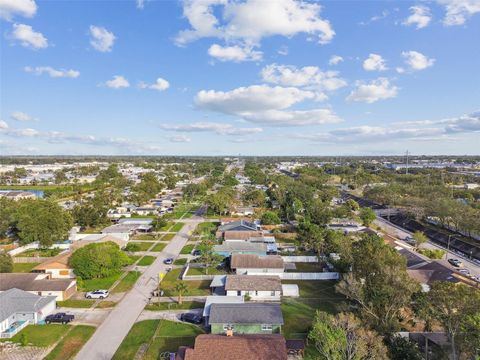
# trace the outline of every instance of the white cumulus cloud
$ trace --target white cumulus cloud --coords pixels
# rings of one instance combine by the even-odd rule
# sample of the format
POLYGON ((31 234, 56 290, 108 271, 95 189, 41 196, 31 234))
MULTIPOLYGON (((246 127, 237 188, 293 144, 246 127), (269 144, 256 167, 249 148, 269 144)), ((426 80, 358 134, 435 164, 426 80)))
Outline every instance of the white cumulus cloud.
POLYGON ((380 55, 372 53, 370 53, 368 58, 364 60, 363 64, 363 68, 367 71, 383 71, 387 70, 386 62, 384 58, 380 55))
POLYGON ((13 26, 12 37, 16 40, 20 41, 21 45, 25 47, 36 49, 42 49, 48 47, 48 41, 46 37, 42 33, 34 31, 32 27, 28 25, 22 24, 14 24, 13 26))
POLYGON ((389 80, 386 78, 379 78, 368 83, 362 82, 357 82, 356 87, 350 94, 347 98, 347 101, 373 103, 377 101, 396 97, 398 92, 398 88, 390 84, 389 80))
POLYGON ((329 65, 335 65, 339 64, 339 63, 344 61, 343 57, 342 56, 334 55, 329 59, 329 65))
POLYGON ((32 73, 36 75, 41 75, 45 73, 49 75, 50 77, 55 78, 59 78, 63 77, 70 78, 77 78, 80 74, 80 72, 76 70, 70 69, 56 69, 49 66, 45 66, 33 67, 28 66, 24 67, 24 69, 25 73, 26 72, 32 73))
POLYGON ((8 129, 9 128, 8 124, 4 121, 0 120, 0 130, 8 129))
POLYGON ((420 5, 410 7, 411 14, 402 24, 407 26, 411 25, 415 25, 417 29, 421 29, 429 25, 432 18, 430 10, 427 6, 420 5))
POLYGON ((120 75, 115 75, 112 79, 105 82, 105 85, 110 88, 118 89, 123 88, 128 88, 130 85, 127 79, 124 77, 120 75))
POLYGON ((89 29, 91 38, 90 43, 95 50, 102 52, 111 52, 116 38, 114 34, 103 27, 91 25, 89 29))
POLYGON ((252 135, 263 131, 263 128, 241 128, 235 127, 231 124, 222 123, 206 122, 194 122, 196 123, 184 124, 161 124, 160 128, 167 131, 184 132, 211 132, 215 133, 219 135, 240 136, 252 135))
POLYGON ((413 70, 423 70, 434 65, 435 59, 429 58, 423 54, 419 52, 415 51, 406 51, 401 53, 404 58, 406 64, 413 70))
POLYGON ((10 21, 14 16, 21 16, 30 18, 34 16, 37 10, 37 6, 34 0, 0 0, 0 18, 10 21))
POLYGON ((218 44, 212 44, 208 50, 208 54, 216 59, 220 61, 231 61, 235 62, 254 61, 258 61, 262 60, 263 53, 261 51, 253 50, 253 47, 234 45, 236 46, 222 46, 218 44))
POLYGON ((180 143, 184 143, 192 141, 190 140, 192 139, 185 135, 176 135, 168 138, 170 142, 180 143))
POLYGON ((10 114, 10 116, 11 118, 17 121, 32 121, 36 120, 35 118, 28 114, 24 112, 20 111, 15 111, 10 114))
POLYGON ((476 0, 437 0, 437 3, 444 6, 446 11, 445 16, 443 20, 444 25, 448 26, 463 25, 467 20, 470 17, 477 13, 480 13, 480 1, 476 0))
POLYGON ((160 77, 156 79, 155 83, 151 84, 149 84, 142 82, 138 86, 142 89, 150 89, 159 91, 163 91, 169 88, 170 87, 170 83, 166 80, 160 77))

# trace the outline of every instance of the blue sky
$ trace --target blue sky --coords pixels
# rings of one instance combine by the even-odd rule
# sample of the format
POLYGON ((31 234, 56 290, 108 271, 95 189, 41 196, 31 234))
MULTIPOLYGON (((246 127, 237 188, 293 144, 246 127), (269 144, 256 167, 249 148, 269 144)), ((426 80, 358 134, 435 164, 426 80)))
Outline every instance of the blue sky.
POLYGON ((394 1, 323 1, 265 0, 117 1, 58 1, 0 0, 1 34, 0 155, 27 154, 141 154, 215 155, 230 154, 259 155, 361 155, 402 154, 408 149, 413 154, 480 154, 480 0, 394 1))

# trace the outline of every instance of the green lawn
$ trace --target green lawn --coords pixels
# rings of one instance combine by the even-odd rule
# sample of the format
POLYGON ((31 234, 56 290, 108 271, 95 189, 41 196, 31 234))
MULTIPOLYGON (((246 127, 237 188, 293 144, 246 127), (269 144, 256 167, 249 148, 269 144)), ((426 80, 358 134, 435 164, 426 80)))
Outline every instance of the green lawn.
POLYGON ((185 224, 180 222, 178 222, 172 227, 173 228, 169 230, 173 232, 178 232, 182 229, 185 224))
POLYGON ((164 243, 158 243, 149 251, 155 252, 159 252, 163 251, 163 250, 166 246, 166 244, 164 243))
POLYGON ((203 333, 203 330, 199 327, 194 325, 164 320, 160 320, 156 335, 153 339, 144 357, 144 360, 157 360, 160 353, 165 352, 176 352, 180 346, 193 346, 196 336, 203 333))
POLYGON ((169 233, 167 234, 165 234, 162 238, 161 240, 165 241, 169 241, 177 234, 169 233))
MULTIPOLYGON (((177 296, 177 293, 174 289, 176 283, 183 280, 178 279, 181 269, 174 269, 166 275, 160 284, 160 288, 165 291, 165 296, 177 296)), ((183 295, 192 296, 202 296, 210 294, 210 290, 209 286, 212 281, 206 280, 204 281, 182 281, 188 286, 188 292, 183 295)))
POLYGON ((128 250, 128 246, 134 246, 138 248, 139 249, 134 251, 146 251, 153 245, 149 242, 141 242, 129 241, 127 247, 128 250))
POLYGON ((153 241, 157 240, 158 236, 154 234, 140 234, 136 235, 131 239, 136 240, 153 241))
POLYGON ((196 336, 203 333, 202 329, 194 325, 164 320, 146 320, 134 324, 130 331, 125 338, 114 356, 112 360, 129 360, 134 359, 139 349, 142 345, 148 348, 142 359, 145 360, 157 360, 160 353, 168 351, 171 352, 176 352, 180 346, 192 346, 196 336))
POLYGON ((10 339, 3 339, 0 341, 10 341, 20 343, 20 338, 24 333, 26 337, 28 342, 34 346, 42 347, 46 347, 50 346, 55 343, 58 339, 62 337, 70 327, 70 325, 56 324, 52 324, 48 325, 29 325, 24 329, 10 339))
POLYGON ((321 272, 322 270, 322 265, 319 263, 295 263, 296 269, 294 270, 287 270, 290 272, 321 272))
POLYGON ((41 263, 14 263, 12 272, 29 272, 36 266, 40 264, 41 263))
POLYGON ((105 300, 102 300, 97 304, 96 308, 101 308, 99 309, 107 308, 111 308, 115 306, 116 306, 117 302, 105 300))
POLYGON ((187 244, 189 245, 185 245, 182 249, 180 253, 181 254, 191 254, 192 250, 193 252, 194 246, 193 244, 187 244))
POLYGON ((158 231, 168 231, 169 229, 173 224, 173 222, 172 221, 168 221, 165 225, 166 226, 161 227, 158 231))
POLYGON ((118 280, 122 273, 120 272, 105 278, 92 279, 86 280, 81 281, 81 284, 76 283, 79 287, 79 291, 92 291, 98 289, 108 289, 118 280))
POLYGON ((129 360, 134 359, 139 347, 143 344, 149 343, 150 339, 152 338, 159 323, 159 320, 146 320, 134 324, 127 335, 122 342, 120 346, 111 360, 129 360))
POLYGON ((148 266, 152 264, 155 261, 156 257, 152 256, 145 256, 136 264, 139 266, 148 266))
POLYGON ((199 224, 198 224, 196 229, 198 232, 207 233, 214 233, 216 230, 218 226, 218 223, 208 222, 203 222, 199 224))
POLYGON ((57 345, 43 360, 65 360, 72 359, 78 352, 81 348, 88 340, 92 336, 96 329, 95 327, 82 325, 78 325, 73 328, 57 345))
POLYGON ((127 273, 127 274, 115 287, 112 291, 112 293, 126 292, 130 290, 134 285, 138 279, 141 275, 141 273, 137 271, 131 271, 127 273))
POLYGON ((185 258, 179 258, 175 260, 173 264, 176 265, 185 265, 187 261, 187 259, 185 258))
POLYGON ((131 264, 135 263, 135 262, 141 258, 141 256, 135 255, 131 255, 127 256, 131 259, 131 264))
POLYGON ((181 310, 179 309, 186 310, 203 308, 205 304, 206 303, 200 302, 194 302, 196 301, 191 302, 187 301, 189 302, 184 302, 181 304, 179 304, 175 302, 161 302, 153 304, 150 304, 145 306, 145 310, 155 311, 174 310, 181 310))
POLYGON ((334 286, 337 283, 333 281, 283 281, 282 284, 295 284, 299 285, 300 291, 300 298, 285 298, 282 302, 282 308, 285 324, 282 330, 283 334, 288 338, 304 338, 307 334, 309 330, 316 310, 321 310, 332 314, 346 309, 345 297, 335 292, 334 286))
POLYGON ((54 257, 64 250, 62 250, 58 248, 54 248, 52 249, 30 249, 23 252, 15 256, 16 257, 54 257))
POLYGON ((95 301, 96 300, 90 299, 86 299, 82 300, 78 299, 67 299, 69 300, 61 301, 57 301, 57 306, 61 307, 82 308, 88 308, 92 306, 95 301))
POLYGON ((188 271, 187 275, 221 275, 226 274, 226 271, 222 270, 218 270, 215 266, 211 266, 209 267, 208 268, 208 274, 207 272, 207 268, 194 268, 190 267, 188 271))

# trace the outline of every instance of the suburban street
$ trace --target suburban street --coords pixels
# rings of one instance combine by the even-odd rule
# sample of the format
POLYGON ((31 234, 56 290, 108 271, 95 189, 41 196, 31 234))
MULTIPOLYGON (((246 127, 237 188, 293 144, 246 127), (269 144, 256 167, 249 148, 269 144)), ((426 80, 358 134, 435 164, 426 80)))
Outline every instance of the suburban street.
MULTIPOLYGON (((390 223, 386 220, 378 216, 374 223, 379 226, 383 230, 390 235, 399 239, 404 245, 404 247, 409 247, 411 246, 402 241, 406 236, 412 236, 412 233, 402 229, 390 223)), ((467 269, 475 276, 480 276, 480 266, 479 266, 465 258, 459 257, 459 255, 451 251, 447 251, 447 250, 434 244, 431 242, 424 243, 421 247, 428 249, 440 249, 448 253, 448 258, 454 258, 459 259, 464 263, 462 268, 467 269)), ((449 264, 446 259, 440 260, 440 262, 453 270, 458 270, 458 269, 449 264)))
POLYGON ((127 334, 142 312, 149 299, 151 292, 157 288, 158 282, 158 277, 160 272, 165 272, 166 266, 162 263, 166 258, 178 256, 181 250, 188 240, 188 236, 203 219, 203 218, 195 216, 186 222, 185 226, 180 230, 159 255, 156 260, 143 274, 136 283, 132 290, 122 299, 98 328, 94 334, 77 355, 75 359, 82 360, 104 360, 111 359, 127 334))

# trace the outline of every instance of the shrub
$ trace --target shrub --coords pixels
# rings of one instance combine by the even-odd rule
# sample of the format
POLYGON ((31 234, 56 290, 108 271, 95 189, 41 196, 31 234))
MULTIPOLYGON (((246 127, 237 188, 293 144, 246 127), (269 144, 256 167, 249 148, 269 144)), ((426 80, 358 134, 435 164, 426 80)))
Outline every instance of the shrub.
POLYGON ((11 273, 13 269, 13 262, 12 258, 8 253, 0 251, 0 273, 11 273))
POLYGON ((425 256, 426 256, 431 259, 441 259, 444 257, 445 253, 445 251, 438 249, 422 249, 418 251, 420 253, 425 256))
POLYGON ((132 252, 136 252, 141 250, 140 245, 135 243, 128 243, 125 248, 126 251, 132 252))
POLYGON ((281 224, 280 223, 281 221, 279 217, 276 212, 271 211, 267 211, 262 215, 261 220, 262 224, 267 225, 281 224))

